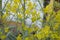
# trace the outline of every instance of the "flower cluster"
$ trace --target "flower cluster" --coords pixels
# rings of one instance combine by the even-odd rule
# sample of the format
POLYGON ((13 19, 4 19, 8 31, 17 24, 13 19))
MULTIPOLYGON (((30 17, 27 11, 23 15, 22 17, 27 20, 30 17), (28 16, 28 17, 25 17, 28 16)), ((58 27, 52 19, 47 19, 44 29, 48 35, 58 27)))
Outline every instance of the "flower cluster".
MULTIPOLYGON (((41 9, 43 11, 45 17, 44 17, 45 19, 41 19, 41 16, 40 16, 40 11, 38 11, 36 10, 36 7, 37 6, 36 3, 33 2, 31 2, 31 0, 10 0, 10 2, 7 2, 7 4, 6 4, 5 9, 3 10, 2 21, 0 24, 2 25, 0 25, 0 38, 1 40, 60 40, 60 18, 59 17, 60 17, 60 10, 58 10, 56 13, 53 9, 53 7, 54 7, 53 4, 54 2, 53 2, 54 0, 51 0, 51 1, 49 5, 47 5, 45 8, 41 9), (15 19, 16 19, 16 21, 12 21, 13 18, 8 20, 7 19, 10 15, 14 14, 13 16, 15 16, 16 15, 16 18, 15 19), (39 22, 39 27, 37 26, 38 24, 36 24, 37 23, 37 21, 39 22), (41 24, 42 26, 40 26, 41 24), (39 27, 41 27, 40 29, 39 27), (4 10, 6 10, 4 11, 4 10), (30 21, 28 22, 28 21, 30 21), (42 22, 40 23, 40 22, 42 22)), ((42 0, 41 0, 42 1, 42 0)), ((39 2, 40 3, 40 2, 39 2)), ((41 6, 41 5, 40 5, 41 6)), ((60 6, 59 7, 60 7, 60 6)))

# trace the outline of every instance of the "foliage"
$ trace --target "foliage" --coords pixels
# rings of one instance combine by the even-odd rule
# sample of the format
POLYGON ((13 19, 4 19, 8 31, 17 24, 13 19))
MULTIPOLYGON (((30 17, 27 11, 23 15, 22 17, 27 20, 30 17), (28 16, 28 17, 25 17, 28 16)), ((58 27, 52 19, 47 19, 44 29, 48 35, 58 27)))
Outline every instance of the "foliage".
MULTIPOLYGON (((59 5, 60 3, 56 2, 54 0, 50 0, 51 2, 49 3, 49 5, 46 6, 45 8, 41 9, 43 11, 44 15, 46 15, 45 17, 46 19, 43 19, 43 21, 40 20, 42 18, 40 17, 40 12, 36 10, 36 6, 38 5, 36 3, 34 3, 29 0, 24 0, 22 1, 22 0, 10 0, 10 2, 8 2, 5 6, 5 7, 3 11, 4 12, 2 17, 2 19, 3 20, 2 23, 3 23, 3 27, 0 28, 0 39, 2 39, 2 40, 60 40, 60 18, 59 17, 60 17, 60 9, 57 12, 56 11, 55 12, 53 8, 56 7, 57 5, 55 5, 53 6, 54 3, 58 3, 58 8, 60 7, 59 5), (10 14, 13 14, 16 15, 17 18, 16 18, 16 21, 15 20, 16 24, 15 24, 14 25, 12 24, 12 25, 7 25, 8 24, 8 21, 12 21, 13 22, 12 20, 9 19, 9 20, 6 19, 10 16, 10 14), (25 19, 30 18, 32 20, 32 25, 28 26, 25 24, 25 19), (38 19, 40 22, 42 22, 42 26, 44 26, 41 29, 37 26, 34 24, 38 19), (46 21, 44 22, 44 21, 46 21), (5 11, 5 12, 4 11, 5 11), (47 14, 47 15, 46 14, 47 14), (31 17, 31 18, 30 17, 31 17), (16 25, 16 26, 15 26, 16 25), (3 28, 4 27, 4 28, 3 28)), ((41 0, 42 1, 42 0, 41 0)), ((40 1, 39 1, 40 2, 40 1)))

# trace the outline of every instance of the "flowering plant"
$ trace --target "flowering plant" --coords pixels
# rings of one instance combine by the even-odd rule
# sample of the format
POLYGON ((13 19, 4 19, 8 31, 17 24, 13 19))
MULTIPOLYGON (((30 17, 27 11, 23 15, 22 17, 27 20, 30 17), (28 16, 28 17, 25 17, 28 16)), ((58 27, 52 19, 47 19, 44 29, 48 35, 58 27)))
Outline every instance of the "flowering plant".
POLYGON ((3 15, 0 17, 2 21, 1 23, 2 23, 0 26, 0 39, 3 40, 51 40, 49 39, 54 40, 60 40, 60 17, 59 19, 60 15, 60 5, 59 5, 60 3, 54 0, 50 0, 50 3, 44 8, 42 7, 40 3, 41 3, 39 0, 37 1, 41 7, 41 9, 39 8, 38 12, 36 8, 37 7, 37 3, 35 3, 30 0, 7 0, 3 9, 2 10, 3 15), (41 17, 40 13, 41 15, 40 9, 42 11, 44 16, 43 17, 42 19, 41 17), (56 5, 57 3, 58 5, 58 6, 56 5), (57 9, 58 7, 58 11, 57 9))

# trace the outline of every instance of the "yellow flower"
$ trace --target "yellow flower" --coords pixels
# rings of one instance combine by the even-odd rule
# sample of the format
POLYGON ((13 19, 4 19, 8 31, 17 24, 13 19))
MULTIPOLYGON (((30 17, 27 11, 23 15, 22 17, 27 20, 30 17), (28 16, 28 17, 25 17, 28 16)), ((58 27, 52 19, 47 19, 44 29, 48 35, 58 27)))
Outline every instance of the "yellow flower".
POLYGON ((9 16, 9 15, 6 11, 2 17, 3 20, 9 16))
POLYGON ((35 36, 40 40, 43 38, 48 37, 48 36, 50 32, 50 27, 48 26, 46 26, 39 31, 41 32, 38 32, 38 33, 33 36, 35 36))
POLYGON ((17 38, 17 40, 22 40, 20 33, 17 38))
POLYGON ((9 31, 9 28, 6 28, 4 29, 6 33, 7 32, 9 31))
POLYGON ((21 0, 14 0, 15 3, 21 3, 21 0))
POLYGON ((29 10, 33 9, 33 4, 34 3, 30 2, 28 4, 28 9, 31 9, 29 10))
POLYGON ((2 17, 2 22, 5 23, 7 18, 8 18, 9 14, 8 16, 8 13, 5 12, 2 17))
POLYGON ((25 12, 25 14, 29 14, 31 12, 27 9, 25 12))
POLYGON ((26 29, 28 29, 28 33, 30 33, 34 32, 38 30, 38 27, 33 27, 33 26, 29 28, 26 29))
POLYGON ((41 22, 43 21, 41 21, 40 16, 40 12, 37 12, 35 15, 37 20, 39 20, 39 18, 41 22))
POLYGON ((45 37, 46 36, 42 33, 43 34, 39 33, 35 35, 35 37, 36 35, 39 40, 45 37))
POLYGON ((25 30, 29 29, 28 28, 26 25, 22 28, 25 30))
POLYGON ((59 38, 58 34, 51 34, 51 38, 59 38))
POLYGON ((49 33, 50 29, 50 26, 45 26, 44 31, 45 33, 49 33))
POLYGON ((48 35, 50 32, 50 27, 49 26, 45 26, 45 27, 41 29, 41 32, 45 34, 45 36, 49 36, 48 35))
POLYGON ((12 4, 11 11, 14 13, 16 13, 18 6, 19 5, 15 4, 13 6, 12 4))
POLYGON ((25 40, 33 40, 32 37, 26 37, 25 40))
POLYGON ((22 23, 22 27, 25 27, 25 25, 23 21, 22 23))
POLYGON ((36 25, 36 27, 33 27, 34 31, 37 31, 39 29, 36 25))
POLYGON ((23 18, 23 15, 22 14, 18 14, 18 18, 23 18))
POLYGON ((50 15, 49 14, 46 18, 47 23, 50 19, 50 15))
POLYGON ((6 7, 6 10, 10 10, 11 8, 11 4, 9 2, 6 7))
POLYGON ((36 16, 32 16, 32 22, 36 21, 37 19, 37 17, 36 16))
POLYGON ((54 27, 52 28, 56 30, 57 30, 59 26, 59 23, 56 23, 54 27))
POLYGON ((25 40, 29 40, 28 36, 27 38, 26 36, 25 40))
POLYGON ((34 10, 33 9, 32 16, 34 16, 38 13, 36 12, 38 11, 34 10))
POLYGON ((53 10, 53 6, 54 0, 50 0, 49 6, 48 4, 46 7, 45 9, 44 7, 44 12, 47 13, 51 13, 53 10))
POLYGON ((55 20, 58 22, 60 22, 60 9, 58 12, 57 10, 57 16, 56 14, 55 20))
POLYGON ((1 32, 0 32, 1 35, 3 33, 1 32))
POLYGON ((6 35, 2 35, 1 38, 3 40, 6 38, 6 35))
POLYGON ((28 32, 30 33, 34 31, 33 30, 32 28, 28 28, 28 32))

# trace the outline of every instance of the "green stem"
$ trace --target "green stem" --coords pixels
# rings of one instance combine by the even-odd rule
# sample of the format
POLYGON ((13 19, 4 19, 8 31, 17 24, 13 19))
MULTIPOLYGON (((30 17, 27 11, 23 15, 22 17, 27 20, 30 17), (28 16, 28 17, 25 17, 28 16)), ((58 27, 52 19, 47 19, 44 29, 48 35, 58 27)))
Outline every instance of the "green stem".
POLYGON ((45 16, 44 11, 41 4, 39 0, 38 1, 38 2, 41 8, 40 10, 43 12, 43 17, 42 21, 43 19, 42 26, 44 26, 44 14, 45 16))

